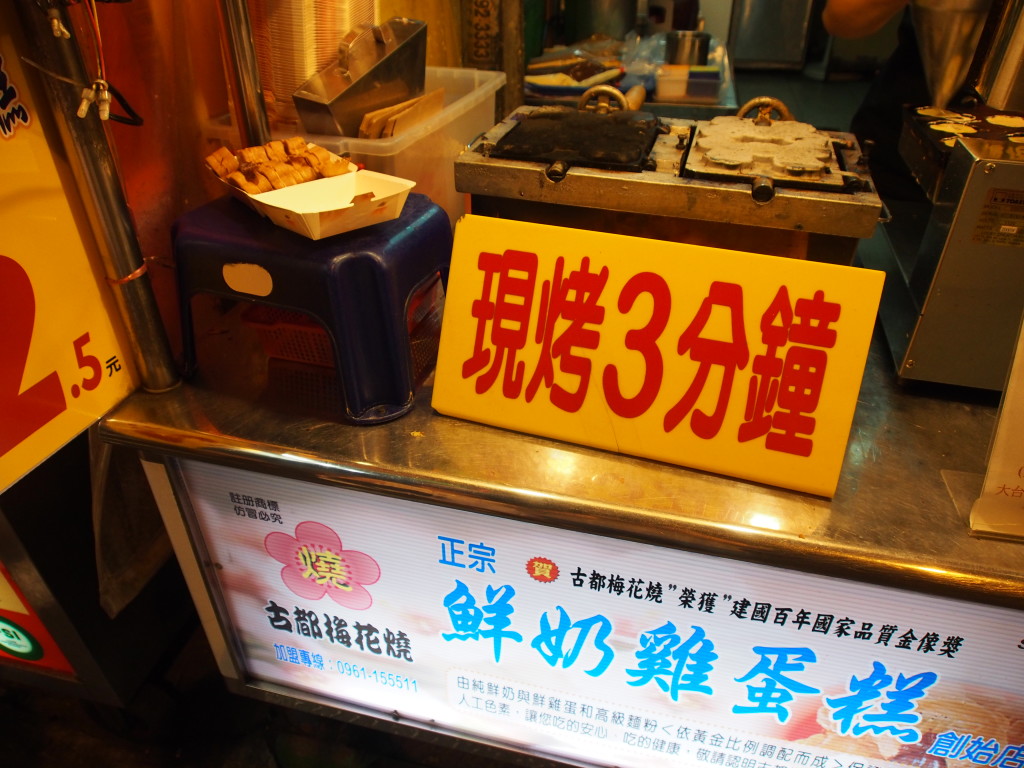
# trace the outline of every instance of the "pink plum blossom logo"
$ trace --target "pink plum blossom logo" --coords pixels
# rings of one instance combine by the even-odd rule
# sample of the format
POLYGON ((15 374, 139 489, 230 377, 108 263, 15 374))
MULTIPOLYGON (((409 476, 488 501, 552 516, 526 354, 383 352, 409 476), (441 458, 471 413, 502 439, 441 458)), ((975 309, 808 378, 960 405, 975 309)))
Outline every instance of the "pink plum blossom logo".
POLYGON ((373 558, 362 552, 344 549, 340 538, 334 530, 317 522, 305 521, 296 526, 294 537, 282 532, 271 533, 265 538, 264 545, 267 553, 283 565, 281 576, 285 584, 294 594, 306 599, 317 600, 326 595, 343 607, 354 610, 364 610, 371 606, 373 598, 365 586, 376 583, 380 577, 380 567, 373 558))

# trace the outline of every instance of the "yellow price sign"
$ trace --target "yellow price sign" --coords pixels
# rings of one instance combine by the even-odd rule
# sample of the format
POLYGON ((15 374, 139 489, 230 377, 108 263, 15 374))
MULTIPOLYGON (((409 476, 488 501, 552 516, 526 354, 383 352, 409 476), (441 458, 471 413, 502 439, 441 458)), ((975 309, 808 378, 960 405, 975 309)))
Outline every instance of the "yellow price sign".
POLYGON ((12 32, 20 28, 12 8, 0 11, 0 163, 5 170, 5 195, 0 211, 0 413, 0 493, 84 429, 134 389, 136 379, 126 352, 112 297, 104 279, 88 226, 78 227, 85 220, 77 190, 62 159, 50 150, 57 137, 43 101, 35 99, 20 63, 12 32))
POLYGON ((441 414, 827 496, 835 493, 884 279, 882 272, 684 244, 469 215, 457 225, 432 404, 441 414))

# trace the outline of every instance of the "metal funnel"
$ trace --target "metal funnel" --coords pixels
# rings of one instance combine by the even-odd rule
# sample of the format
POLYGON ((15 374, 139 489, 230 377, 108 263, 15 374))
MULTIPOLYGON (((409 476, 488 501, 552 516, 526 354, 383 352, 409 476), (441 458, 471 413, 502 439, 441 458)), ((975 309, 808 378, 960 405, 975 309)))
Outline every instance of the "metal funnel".
POLYGON ((978 40, 986 20, 992 0, 912 0, 911 12, 925 73, 932 98, 932 106, 945 108, 953 95, 965 81, 971 66, 978 40))

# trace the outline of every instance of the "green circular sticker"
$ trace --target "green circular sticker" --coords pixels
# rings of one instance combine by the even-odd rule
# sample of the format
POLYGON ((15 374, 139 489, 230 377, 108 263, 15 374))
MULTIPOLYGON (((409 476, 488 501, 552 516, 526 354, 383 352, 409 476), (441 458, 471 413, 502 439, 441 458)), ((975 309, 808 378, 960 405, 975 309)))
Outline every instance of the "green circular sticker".
POLYGON ((6 618, 0 617, 0 649, 20 659, 27 660, 37 660, 43 657, 43 648, 29 632, 6 618))

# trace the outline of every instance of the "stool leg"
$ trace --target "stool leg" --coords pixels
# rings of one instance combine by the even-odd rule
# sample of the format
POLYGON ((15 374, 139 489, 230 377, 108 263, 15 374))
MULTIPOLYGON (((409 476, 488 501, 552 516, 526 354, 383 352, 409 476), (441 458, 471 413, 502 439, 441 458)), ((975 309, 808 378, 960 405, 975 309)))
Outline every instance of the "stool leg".
POLYGON ((195 374, 197 369, 196 348, 194 334, 194 323, 191 308, 191 295, 183 293, 180 297, 179 308, 183 354, 183 377, 190 378, 195 374))

